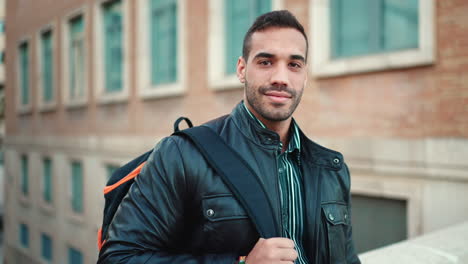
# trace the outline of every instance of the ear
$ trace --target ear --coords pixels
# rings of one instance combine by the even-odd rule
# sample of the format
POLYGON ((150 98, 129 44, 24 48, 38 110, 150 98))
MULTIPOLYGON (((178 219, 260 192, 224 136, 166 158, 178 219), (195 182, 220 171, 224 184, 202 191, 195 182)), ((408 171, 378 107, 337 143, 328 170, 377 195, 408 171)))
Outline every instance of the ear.
POLYGON ((241 55, 238 59, 237 66, 237 71, 236 69, 238 79, 241 83, 245 83, 245 76, 246 66, 246 62, 242 56, 241 55))

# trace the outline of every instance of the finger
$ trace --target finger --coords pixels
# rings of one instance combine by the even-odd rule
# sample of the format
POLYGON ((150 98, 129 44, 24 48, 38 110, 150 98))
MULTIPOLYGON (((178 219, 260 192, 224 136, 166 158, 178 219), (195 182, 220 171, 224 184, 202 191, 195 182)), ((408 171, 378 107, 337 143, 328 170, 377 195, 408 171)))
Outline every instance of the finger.
POLYGON ((297 251, 293 249, 280 249, 275 252, 276 254, 276 258, 282 261, 294 261, 297 259, 298 255, 297 251))
POLYGON ((283 238, 277 237, 276 238, 272 238, 264 240, 269 244, 269 245, 280 248, 294 248, 295 246, 295 244, 293 240, 287 238, 283 238))

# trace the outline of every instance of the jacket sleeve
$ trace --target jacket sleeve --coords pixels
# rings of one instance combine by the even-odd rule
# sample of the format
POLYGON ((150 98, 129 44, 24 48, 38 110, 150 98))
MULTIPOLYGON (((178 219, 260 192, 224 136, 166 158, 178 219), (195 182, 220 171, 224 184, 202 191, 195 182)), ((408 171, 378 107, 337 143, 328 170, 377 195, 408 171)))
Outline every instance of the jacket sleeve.
POLYGON ((141 264, 174 263, 200 264, 205 263, 221 264, 236 263, 236 256, 232 254, 205 254, 195 255, 183 251, 184 233, 184 227, 188 225, 186 216, 188 206, 191 185, 187 183, 186 173, 183 160, 177 144, 173 138, 165 138, 158 144, 142 170, 119 207, 109 228, 108 238, 100 252, 98 264, 135 263, 141 264))
MULTIPOLYGON (((346 248, 347 256, 346 255, 347 262, 345 263, 356 264, 361 264, 361 263, 356 253, 356 252, 352 235, 352 223, 350 223, 350 224, 347 229, 346 234, 346 239, 347 239, 346 244, 346 248)), ((350 189, 348 189, 347 194, 348 204, 348 208, 349 218, 351 222, 351 217, 352 212, 351 211, 352 207, 351 204, 351 200, 350 189)), ((346 172, 348 176, 349 184, 350 182, 350 173, 348 168, 346 164, 345 163, 346 171, 346 172)))

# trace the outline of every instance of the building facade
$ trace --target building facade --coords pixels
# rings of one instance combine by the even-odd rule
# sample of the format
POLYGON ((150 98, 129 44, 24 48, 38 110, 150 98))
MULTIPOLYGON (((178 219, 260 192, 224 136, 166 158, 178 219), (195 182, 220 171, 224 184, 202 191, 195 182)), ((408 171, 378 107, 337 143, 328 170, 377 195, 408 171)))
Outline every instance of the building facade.
POLYGON ((103 198, 102 190, 109 175, 115 168, 152 147, 163 137, 171 133, 173 121, 180 116, 189 116, 196 125, 228 112, 243 98, 243 89, 235 75, 235 64, 241 50, 242 38, 248 26, 257 15, 270 10, 289 9, 304 24, 309 36, 309 80, 295 117, 303 130, 315 141, 344 153, 352 174, 353 216, 355 235, 360 252, 382 245, 413 237, 463 221, 468 217, 468 111, 468 3, 463 0, 413 0, 409 1, 329 0, 262 0, 250 1, 228 0, 68 0, 6 0, 6 66, 5 213, 5 263, 95 263, 97 257, 96 234, 102 220, 103 198))

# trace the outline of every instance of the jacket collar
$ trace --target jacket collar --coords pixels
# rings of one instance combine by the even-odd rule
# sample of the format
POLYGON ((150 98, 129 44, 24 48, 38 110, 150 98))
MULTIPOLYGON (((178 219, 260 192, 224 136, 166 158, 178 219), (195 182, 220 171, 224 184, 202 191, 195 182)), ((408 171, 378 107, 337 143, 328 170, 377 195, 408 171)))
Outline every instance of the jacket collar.
MULTIPOLYGON (((300 150, 300 143, 299 128, 298 128, 296 123, 293 118, 290 128, 288 144, 287 148, 285 152, 288 153, 295 153, 299 156, 300 150)), ((243 107, 246 113, 247 111, 248 116, 261 126, 262 128, 267 129, 263 122, 253 115, 253 114, 247 107, 243 101, 242 100, 241 104, 243 107)))
MULTIPOLYGON (((279 135, 275 132, 263 127, 261 124, 251 117, 244 107, 242 100, 233 110, 231 114, 232 119, 241 133, 256 144, 267 149, 276 150, 280 142, 279 135)), ((326 148, 314 142, 306 137, 294 120, 293 121, 299 132, 301 144, 301 152, 305 155, 301 155, 305 162, 308 162, 318 166, 333 170, 341 170, 344 164, 343 155, 340 153, 326 148)))
POLYGON ((264 127, 255 119, 250 116, 248 111, 246 111, 242 100, 233 110, 231 114, 233 120, 236 125, 239 129, 245 136, 256 144, 268 149, 277 149, 280 142, 279 135, 275 132, 264 127))

